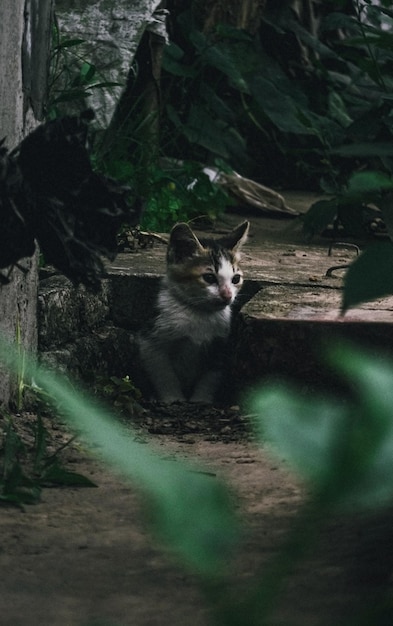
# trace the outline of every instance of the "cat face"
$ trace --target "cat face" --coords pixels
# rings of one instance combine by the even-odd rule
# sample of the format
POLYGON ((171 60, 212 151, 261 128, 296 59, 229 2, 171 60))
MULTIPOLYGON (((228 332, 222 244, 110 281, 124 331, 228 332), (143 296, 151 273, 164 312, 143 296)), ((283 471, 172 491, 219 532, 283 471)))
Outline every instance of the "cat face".
POLYGON ((168 247, 167 260, 167 275, 168 285, 177 298, 192 308, 208 311, 216 311, 224 309, 232 304, 243 282, 243 273, 239 266, 240 254, 240 249, 246 240, 249 228, 249 222, 244 222, 227 235, 219 239, 198 239, 187 224, 183 223, 177 224, 172 230, 168 247))

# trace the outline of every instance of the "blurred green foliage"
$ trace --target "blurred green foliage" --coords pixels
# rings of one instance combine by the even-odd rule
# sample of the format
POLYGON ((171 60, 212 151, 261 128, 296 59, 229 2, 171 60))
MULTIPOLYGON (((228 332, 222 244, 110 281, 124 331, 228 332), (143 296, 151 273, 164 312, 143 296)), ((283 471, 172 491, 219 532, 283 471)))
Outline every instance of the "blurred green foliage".
POLYGON ((163 94, 166 107, 162 123, 165 149, 206 162, 214 156, 225 159, 232 167, 269 185, 279 185, 289 188, 321 188, 330 192, 337 192, 354 166, 374 164, 391 173, 393 152, 392 77, 393 53, 393 13, 390 2, 345 2, 331 0, 318 9, 313 31, 304 24, 295 9, 287 2, 267 3, 259 30, 255 36, 226 25, 217 25, 215 33, 203 34, 197 11, 190 8, 177 17, 175 40, 166 49, 164 59, 163 94))
MULTIPOLYGON (((341 345, 329 349, 328 358, 331 365, 350 385, 351 396, 334 398, 328 390, 325 397, 308 397, 286 386, 268 383, 256 393, 252 401, 258 440, 297 471, 307 485, 304 501, 278 551, 262 571, 245 581, 237 579, 233 558, 243 534, 233 495, 217 478, 190 462, 160 458, 144 444, 138 443, 131 427, 125 427, 112 418, 109 412, 59 375, 26 362, 26 376, 33 375, 37 385, 51 398, 63 417, 93 451, 143 491, 146 516, 156 537, 166 545, 184 565, 190 568, 199 582, 216 624, 223 626, 256 626, 272 624, 271 618, 285 585, 296 567, 314 548, 322 526, 336 511, 377 510, 392 503, 393 493, 393 363, 349 346, 341 345)), ((390 610, 387 592, 369 607, 368 620, 360 623, 375 626, 378 616, 390 610)), ((18 351, 13 352, 7 342, 0 345, 1 360, 16 373, 18 366, 18 351)), ((9 433, 6 469, 14 467, 9 462, 19 442, 9 433)), ((362 616, 354 615, 354 621, 362 616)))

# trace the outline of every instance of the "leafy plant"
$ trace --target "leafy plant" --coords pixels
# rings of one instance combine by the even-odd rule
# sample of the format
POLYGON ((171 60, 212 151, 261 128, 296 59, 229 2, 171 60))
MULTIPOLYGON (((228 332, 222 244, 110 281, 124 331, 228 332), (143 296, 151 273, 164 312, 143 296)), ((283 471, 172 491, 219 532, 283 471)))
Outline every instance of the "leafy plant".
POLYGON ((212 222, 223 213, 225 209, 234 202, 220 186, 212 182, 197 163, 185 162, 182 167, 171 171, 156 169, 153 174, 150 191, 141 222, 142 227, 160 232, 167 232, 176 222, 185 221, 190 221, 197 218, 204 218, 212 222))
POLYGON ((335 197, 314 204, 304 219, 304 227, 307 237, 322 231, 330 223, 340 224, 348 235, 365 238, 372 213, 371 205, 389 210, 383 197, 391 190, 393 169, 393 108, 393 83, 391 79, 391 69, 393 65, 393 13, 389 2, 384 1, 376 4, 368 0, 363 1, 355 0, 352 4, 351 14, 345 14, 338 11, 328 12, 321 24, 322 36, 326 39, 333 54, 327 57, 330 81, 334 80, 337 89, 341 82, 340 100, 348 116, 340 144, 332 145, 329 152, 331 160, 340 164, 340 174, 322 181, 322 188, 335 197))
MULTIPOLYGON (((97 167, 120 182, 129 185, 135 201, 139 198, 143 200, 143 208, 140 219, 140 224, 143 229, 159 232, 168 232, 175 223, 181 221, 188 221, 198 218, 204 218, 209 222, 213 221, 223 213, 225 209, 233 204, 233 200, 223 188, 211 181, 199 163, 191 161, 186 161, 179 164, 169 162, 161 166, 154 158, 149 164, 143 160, 135 161, 121 153, 118 159, 112 155, 108 158, 102 159, 93 156, 97 161, 97 167)), ((222 166, 218 160, 217 165, 222 166)), ((122 150, 119 144, 118 149, 122 150)))
MULTIPOLYGON (((192 155, 202 162, 208 162, 214 156, 222 158, 240 172, 259 177, 262 170, 264 180, 271 183, 279 180, 286 157, 296 151, 296 136, 299 140, 297 157, 305 151, 307 137, 309 155, 314 157, 317 149, 326 157, 326 149, 341 135, 341 127, 332 119, 312 111, 310 100, 303 86, 289 77, 280 62, 265 49, 262 38, 254 38, 243 31, 220 25, 211 37, 202 33, 191 10, 180 15, 178 19, 182 37, 180 46, 176 41, 168 47, 164 56, 166 108, 167 116, 162 123, 167 129, 166 148, 177 154, 192 155)), ((286 184, 292 173, 286 169, 286 184)), ((275 29, 265 21, 265 27, 275 29)))
POLYGON ((132 415, 140 409, 139 402, 141 398, 141 392, 134 384, 130 377, 126 376, 122 378, 115 376, 111 376, 107 378, 98 378, 95 383, 95 392, 97 396, 105 399, 116 410, 127 415, 132 415))
POLYGON ((324 190, 335 193, 356 164, 377 164, 391 172, 392 139, 391 86, 393 22, 390 2, 354 1, 348 4, 333 0, 320 8, 312 30, 303 24, 290 3, 267 3, 259 31, 256 36, 220 23, 210 35, 204 34, 195 10, 189 9, 178 16, 176 26, 177 37, 165 51, 163 84, 166 109, 163 126, 167 131, 165 148, 175 154, 190 155, 205 163, 218 154, 234 168, 270 184, 317 188, 319 182, 324 190))
POLYGON ((303 217, 303 230, 308 239, 327 228, 330 223, 335 225, 337 238, 341 233, 340 228, 344 229, 345 236, 355 236, 366 246, 364 251, 350 266, 345 276, 342 308, 343 312, 359 303, 372 300, 393 294, 392 270, 393 264, 393 176, 377 171, 355 172, 349 179, 347 186, 338 194, 326 200, 320 200, 313 204, 309 210, 303 217))
POLYGON ((372 235, 378 234, 378 228, 381 234, 386 230, 382 221, 385 216, 380 209, 386 209, 386 197, 393 189, 393 178, 386 173, 375 171, 365 171, 352 174, 347 182, 336 194, 329 198, 316 201, 302 218, 304 234, 308 240, 327 229, 329 225, 334 225, 336 239, 338 236, 355 237, 364 241, 372 235), (371 228, 375 222, 375 230, 371 228))
POLYGON ((39 501, 43 487, 57 485, 67 486, 94 487, 94 483, 87 478, 78 473, 70 471, 63 466, 60 461, 60 454, 75 438, 71 438, 54 452, 49 454, 47 447, 48 441, 48 432, 39 413, 34 428, 33 462, 29 464, 26 446, 15 428, 12 418, 8 418, 4 436, 2 452, 3 461, 0 476, 0 502, 21 506, 25 504, 32 504, 39 501))
POLYGON ((41 490, 40 485, 25 474, 19 461, 19 457, 24 449, 24 444, 13 428, 11 420, 9 420, 4 439, 3 465, 0 486, 0 502, 5 502, 20 505, 23 503, 33 503, 39 500, 41 490))

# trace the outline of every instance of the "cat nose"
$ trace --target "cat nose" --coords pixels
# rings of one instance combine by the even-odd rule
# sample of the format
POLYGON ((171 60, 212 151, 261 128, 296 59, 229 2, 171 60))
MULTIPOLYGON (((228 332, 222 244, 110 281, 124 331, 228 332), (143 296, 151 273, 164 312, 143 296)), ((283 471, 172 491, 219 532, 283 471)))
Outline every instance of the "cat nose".
POLYGON ((231 303, 232 299, 232 293, 229 287, 221 287, 219 291, 219 294, 222 300, 228 304, 231 303))

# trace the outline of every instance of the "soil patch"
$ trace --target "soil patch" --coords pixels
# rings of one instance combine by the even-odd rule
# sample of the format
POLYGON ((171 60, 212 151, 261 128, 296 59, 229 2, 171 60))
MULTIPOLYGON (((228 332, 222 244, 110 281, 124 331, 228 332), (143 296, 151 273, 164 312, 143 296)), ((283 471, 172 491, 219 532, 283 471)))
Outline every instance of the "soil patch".
MULTIPOLYGON (((62 451, 62 461, 70 469, 80 472, 93 480, 98 488, 45 488, 40 503, 23 508, 3 506, 0 512, 1 553, 0 612, 2 626, 165 626, 206 626, 213 623, 208 607, 193 574, 175 562, 171 556, 151 538, 143 522, 143 493, 103 466, 75 441, 62 451)), ((230 484, 238 499, 238 507, 244 519, 247 534, 232 568, 234 583, 243 582, 246 586, 258 570, 263 569, 280 547, 305 497, 305 489, 279 460, 275 459, 252 440, 247 419, 238 407, 227 410, 178 405, 170 408, 151 404, 136 417, 136 437, 156 448, 161 455, 176 459, 190 457, 205 470, 230 484)), ((317 546, 291 578, 283 594, 270 624, 329 626, 346 623, 377 625, 377 621, 364 622, 365 610, 385 591, 390 570, 377 548, 383 546, 384 554, 393 547, 386 544, 386 514, 383 519, 338 518, 327 522, 317 546), (366 547, 361 543, 362 536, 372 537, 366 547)), ((49 450, 55 450, 70 438, 67 429, 56 420, 45 418, 45 425, 50 435, 49 450)), ((14 415, 14 424, 26 443, 27 458, 33 444, 31 425, 36 421, 33 414, 14 415)))

